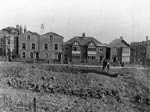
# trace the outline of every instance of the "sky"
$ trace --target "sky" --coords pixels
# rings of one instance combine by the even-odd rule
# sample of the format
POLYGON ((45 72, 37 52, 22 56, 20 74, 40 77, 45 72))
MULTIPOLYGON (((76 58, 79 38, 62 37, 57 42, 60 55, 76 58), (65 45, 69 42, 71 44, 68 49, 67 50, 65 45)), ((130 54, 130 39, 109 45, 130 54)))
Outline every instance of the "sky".
POLYGON ((94 37, 103 43, 109 43, 113 40, 122 36, 128 43, 138 41, 142 41, 146 40, 146 36, 150 36, 150 0, 0 0, 0 29, 10 26, 14 27, 18 24, 24 26, 25 24, 28 30, 42 34, 48 32, 55 32, 64 37, 64 41, 68 40, 75 36, 80 36, 84 32, 86 36, 90 36, 94 37), (44 30, 41 32, 41 24, 45 25, 44 26, 44 30))

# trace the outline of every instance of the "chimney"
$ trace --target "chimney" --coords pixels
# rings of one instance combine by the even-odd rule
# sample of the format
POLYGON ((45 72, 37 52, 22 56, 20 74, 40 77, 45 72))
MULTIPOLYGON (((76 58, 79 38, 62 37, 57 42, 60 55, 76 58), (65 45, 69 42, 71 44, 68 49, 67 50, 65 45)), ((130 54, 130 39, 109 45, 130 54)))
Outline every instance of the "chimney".
POLYGON ((123 36, 119 36, 121 37, 119 38, 123 40, 123 36))
POLYGON ((85 37, 85 33, 83 33, 82 35, 83 39, 85 37))
POLYGON ((148 36, 146 36, 146 41, 148 41, 148 36))
POLYGON ((24 27, 24 33, 27 32, 27 29, 25 24, 24 27))

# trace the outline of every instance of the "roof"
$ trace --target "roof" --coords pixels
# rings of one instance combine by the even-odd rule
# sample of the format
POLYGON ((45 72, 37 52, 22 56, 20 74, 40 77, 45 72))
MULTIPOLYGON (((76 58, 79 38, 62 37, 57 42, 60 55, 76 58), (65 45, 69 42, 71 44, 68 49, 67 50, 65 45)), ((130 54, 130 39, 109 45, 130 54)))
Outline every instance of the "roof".
POLYGON ((38 38, 41 36, 39 34, 35 32, 28 31, 26 32, 21 34, 20 37, 25 37, 27 35, 31 35, 31 38, 35 36, 38 38))
POLYGON ((14 34, 18 33, 18 29, 13 27, 5 27, 7 28, 3 28, 2 31, 4 31, 10 34, 14 34))
POLYGON ((34 35, 40 36, 41 35, 35 32, 28 31, 24 33, 30 33, 34 35))
POLYGON ((53 35, 58 36, 64 38, 64 37, 54 32, 48 32, 46 33, 40 36, 50 35, 53 35))
POLYGON ((0 38, 7 36, 6 35, 4 31, 0 30, 0 38))
POLYGON ((84 46, 88 45, 91 41, 92 42, 97 46, 99 46, 104 45, 102 43, 97 40, 93 37, 84 37, 76 36, 64 43, 66 45, 71 45, 75 43, 73 42, 77 42, 80 44, 78 45, 84 46))
POLYGON ((130 47, 130 45, 122 38, 118 38, 120 39, 115 39, 110 43, 107 45, 110 47, 114 47, 118 48, 123 47, 130 47))

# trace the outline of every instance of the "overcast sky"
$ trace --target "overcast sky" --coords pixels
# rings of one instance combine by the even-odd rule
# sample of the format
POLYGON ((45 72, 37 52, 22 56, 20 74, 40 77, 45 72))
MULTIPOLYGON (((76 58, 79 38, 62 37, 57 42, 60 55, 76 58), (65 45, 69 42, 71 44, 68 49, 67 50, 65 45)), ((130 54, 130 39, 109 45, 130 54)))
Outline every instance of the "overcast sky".
POLYGON ((125 40, 129 43, 133 41, 140 41, 144 40, 147 35, 150 37, 150 0, 0 0, 0 29, 9 26, 17 26, 15 24, 26 25, 28 30, 40 33, 41 24, 44 24, 44 32, 55 32, 65 37, 65 41, 75 36, 81 35, 84 31, 87 36, 92 36, 96 38, 100 41, 104 43, 108 43, 114 39, 123 36, 125 40))

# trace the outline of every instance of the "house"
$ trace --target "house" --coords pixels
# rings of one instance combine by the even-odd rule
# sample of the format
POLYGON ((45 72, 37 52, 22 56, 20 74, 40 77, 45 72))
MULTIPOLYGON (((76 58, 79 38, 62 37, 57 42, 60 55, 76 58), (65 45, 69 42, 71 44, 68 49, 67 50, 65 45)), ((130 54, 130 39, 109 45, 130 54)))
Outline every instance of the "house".
POLYGON ((2 31, 5 32, 5 39, 6 43, 5 41, 6 46, 6 50, 5 50, 8 57, 8 58, 12 58, 13 56, 13 58, 17 56, 18 56, 18 42, 19 30, 17 28, 11 27, 5 27, 7 28, 3 28, 2 31))
POLYGON ((137 64, 146 65, 148 61, 149 63, 150 61, 150 40, 148 40, 148 35, 146 38, 146 41, 136 42, 132 42, 130 46, 131 46, 131 63, 133 64, 137 64))
POLYGON ((0 31, 0 59, 4 59, 6 55, 6 35, 4 31, 0 31))
MULTIPOLYGON (((85 33, 83 33, 82 36, 76 36, 64 43, 63 48, 63 59, 64 63, 69 63, 67 62, 75 63, 79 63, 83 62, 82 63, 86 62, 87 63, 93 64, 100 63, 98 62, 102 61, 102 59, 107 57, 108 58, 110 57, 106 55, 106 52, 107 48, 105 44, 103 44, 97 40, 93 37, 87 37, 86 38, 85 33)), ((110 54, 108 53, 107 53, 108 55, 110 54)))
POLYGON ((37 33, 29 31, 27 31, 19 35, 19 56, 20 58, 25 60, 28 59, 35 60, 33 59, 38 59, 39 57, 39 41, 40 35, 37 33))
POLYGON ((141 41, 143 42, 132 42, 130 46, 131 46, 131 60, 130 60, 132 64, 140 64, 145 65, 146 53, 146 41, 141 41))
POLYGON ((39 46, 40 56, 39 54, 40 59, 46 60, 49 61, 56 61, 60 62, 61 61, 62 53, 62 48, 64 36, 63 38, 62 36, 57 34, 53 32, 49 32, 47 33, 46 33, 40 36, 40 41, 39 46))
POLYGON ((122 36, 118 39, 113 40, 110 44, 109 42, 109 46, 111 49, 111 54, 110 52, 111 56, 111 61, 114 63, 119 64, 126 63, 130 63, 130 45, 124 40, 122 36))

